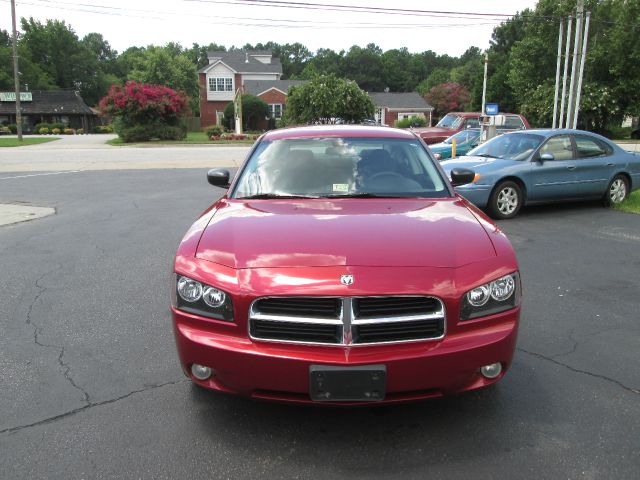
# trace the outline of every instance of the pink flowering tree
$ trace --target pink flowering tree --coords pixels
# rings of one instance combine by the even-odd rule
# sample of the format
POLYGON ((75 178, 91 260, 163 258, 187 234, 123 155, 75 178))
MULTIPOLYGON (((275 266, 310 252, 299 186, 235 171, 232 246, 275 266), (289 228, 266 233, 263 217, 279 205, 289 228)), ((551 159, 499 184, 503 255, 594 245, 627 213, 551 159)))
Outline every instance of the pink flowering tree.
POLYGON ((164 86, 144 84, 130 81, 123 86, 113 84, 108 93, 100 102, 100 110, 114 118, 114 129, 125 142, 136 141, 147 141, 154 138, 163 139, 181 139, 186 137, 186 128, 182 119, 187 110, 185 97, 172 89, 164 86))
POLYGON ((470 100, 470 93, 463 85, 452 82, 448 82, 433 86, 425 96, 425 98, 434 108, 435 114, 440 116, 452 111, 463 111, 468 107, 470 100))

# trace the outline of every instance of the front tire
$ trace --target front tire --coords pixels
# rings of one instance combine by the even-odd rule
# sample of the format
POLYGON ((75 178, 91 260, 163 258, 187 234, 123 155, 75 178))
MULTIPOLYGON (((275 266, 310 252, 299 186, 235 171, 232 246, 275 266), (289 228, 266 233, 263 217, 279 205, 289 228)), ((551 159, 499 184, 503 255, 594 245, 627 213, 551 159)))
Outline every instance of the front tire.
POLYGON ((512 181, 503 181, 495 187, 490 197, 488 205, 488 212, 493 219, 509 219, 515 217, 521 208, 523 201, 523 195, 522 188, 516 183, 512 181))
POLYGON ((616 175, 612 180, 607 188, 603 200, 605 206, 610 207, 622 203, 629 196, 629 183, 625 176, 621 175, 616 175))

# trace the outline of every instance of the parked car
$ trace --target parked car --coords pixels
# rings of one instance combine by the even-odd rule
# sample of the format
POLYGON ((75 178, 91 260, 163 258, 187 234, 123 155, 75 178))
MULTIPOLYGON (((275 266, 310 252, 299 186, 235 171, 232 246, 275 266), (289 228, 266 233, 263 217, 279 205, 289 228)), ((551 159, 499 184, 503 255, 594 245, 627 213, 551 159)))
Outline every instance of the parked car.
POLYGON ((618 204, 625 200, 632 190, 640 189, 640 156, 626 152, 614 143, 599 135, 579 130, 548 129, 509 133, 492 139, 469 152, 467 156, 442 162, 442 166, 447 173, 460 168, 472 168, 476 173, 476 180, 455 190, 480 208, 485 208, 493 218, 502 219, 515 217, 523 205, 556 201, 601 198, 606 205, 618 204))
MULTIPOLYGON (((452 135, 462 130, 470 128, 479 128, 479 119, 481 114, 478 112, 451 112, 444 116, 435 127, 417 128, 413 130, 428 144, 432 144, 441 142, 452 135)), ((510 131, 527 129, 531 127, 523 115, 504 113, 506 117, 504 126, 497 129, 502 133, 510 131)))
MULTIPOLYGON (((200 387, 262 399, 301 403, 312 402, 346 404, 405 401, 429 398, 485 387, 499 380, 512 363, 520 311, 520 283, 517 260, 508 239, 488 218, 457 195, 438 164, 418 137, 408 131, 384 127, 348 126, 314 126, 269 131, 259 139, 232 182, 228 169, 209 170, 209 183, 229 190, 194 223, 182 241, 175 257, 171 309, 179 359, 185 374, 200 387)), ((451 171, 454 184, 461 185, 475 178, 471 170, 451 171)))
POLYGON ((480 136, 480 129, 470 129, 472 128, 458 132, 440 143, 430 145, 429 147, 437 160, 444 160, 452 157, 453 144, 454 138, 456 143, 456 156, 460 156, 464 155, 473 148, 478 147, 480 136))

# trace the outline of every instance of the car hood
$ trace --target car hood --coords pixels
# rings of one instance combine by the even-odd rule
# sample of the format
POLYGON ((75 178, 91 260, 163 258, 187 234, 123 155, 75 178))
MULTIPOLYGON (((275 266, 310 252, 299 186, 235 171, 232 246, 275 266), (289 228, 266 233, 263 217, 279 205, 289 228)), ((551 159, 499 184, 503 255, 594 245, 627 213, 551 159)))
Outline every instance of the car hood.
POLYGON ((447 174, 454 168, 466 168, 478 172, 492 170, 496 170, 508 165, 513 165, 515 161, 506 159, 505 159, 471 156, 463 156, 456 159, 446 160, 440 163, 440 164, 447 174))
POLYGON ((418 128, 413 130, 421 137, 428 137, 437 136, 439 137, 444 135, 449 136, 453 134, 451 133, 457 131, 452 129, 439 127, 429 127, 425 128, 418 128))
POLYGON ((452 147, 452 145, 451 144, 443 143, 436 143, 428 146, 434 152, 451 151, 452 147))
POLYGON ((223 200, 201 237, 196 252, 197 258, 240 269, 249 268, 330 266, 357 266, 456 267, 496 256, 493 245, 483 227, 461 200, 454 198, 436 200, 414 199, 358 199, 285 201, 281 200, 223 200))

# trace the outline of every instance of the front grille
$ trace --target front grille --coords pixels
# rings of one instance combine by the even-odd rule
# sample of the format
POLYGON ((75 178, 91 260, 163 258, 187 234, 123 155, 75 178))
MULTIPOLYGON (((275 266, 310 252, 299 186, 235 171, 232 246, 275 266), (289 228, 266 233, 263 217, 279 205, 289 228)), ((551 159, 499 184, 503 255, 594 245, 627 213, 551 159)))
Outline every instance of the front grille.
POLYGON ((321 343, 334 344, 340 341, 342 334, 342 327, 339 325, 278 321, 256 320, 251 323, 251 336, 255 338, 276 339, 283 341, 314 343, 321 343))
POLYGON ((438 300, 432 297, 365 297, 354 299, 354 315, 358 318, 370 318, 405 315, 417 315, 435 312, 440 308, 440 304, 438 300))
POLYGON ((323 318, 321 317, 338 318, 340 311, 340 298, 324 297, 271 297, 258 300, 255 304, 255 308, 259 311, 264 314, 287 316, 323 318))
POLYGON ((377 297, 272 297, 259 299, 252 304, 249 314, 249 330, 251 338, 258 340, 335 345, 356 345, 441 339, 445 333, 445 315, 443 303, 438 298, 427 296, 381 296, 377 297))

